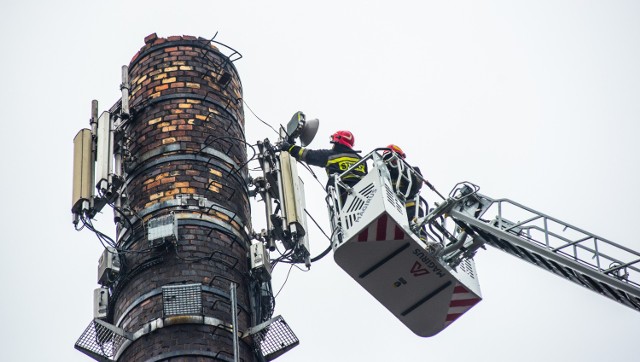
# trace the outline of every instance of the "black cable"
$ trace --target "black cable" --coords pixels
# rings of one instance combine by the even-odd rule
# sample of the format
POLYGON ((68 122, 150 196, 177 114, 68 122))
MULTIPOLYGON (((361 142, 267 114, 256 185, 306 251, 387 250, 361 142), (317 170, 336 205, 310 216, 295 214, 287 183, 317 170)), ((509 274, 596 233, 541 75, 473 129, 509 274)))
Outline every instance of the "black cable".
POLYGON ((291 265, 295 267, 302 272, 306 273, 310 270, 308 270, 303 269, 297 265, 297 263, 292 263, 291 265))
POLYGON ((331 243, 331 239, 326 233, 320 226, 318 223, 309 212, 308 212, 306 208, 304 210, 307 215, 311 218, 314 223, 318 228, 331 243))
MULTIPOLYGON (((129 253, 138 253, 140 254, 150 252, 154 249, 150 247, 146 249, 140 250, 132 250, 122 249, 118 247, 118 243, 105 234, 96 229, 93 225, 91 219, 87 219, 83 216, 81 216, 81 220, 83 224, 81 229, 76 228, 78 231, 85 227, 89 230, 95 233, 104 248, 108 250, 108 248, 105 243, 110 247, 116 250, 116 252, 124 254, 129 253)), ((112 203, 106 203, 116 211, 120 213, 125 219, 131 228, 131 232, 133 235, 135 229, 132 223, 122 211, 112 203)), ((99 190, 99 196, 106 199, 106 196, 99 190)))
POLYGON ((110 237, 95 229, 92 224, 91 219, 87 219, 81 216, 81 220, 85 227, 89 230, 95 233, 100 242, 105 249, 108 249, 107 245, 108 245, 112 248, 116 248, 116 244, 110 237))
POLYGON ((247 103, 243 98, 242 101, 243 103, 258 120, 266 125, 270 128, 279 136, 279 134, 276 130, 276 129, 271 126, 271 125, 264 121, 259 117, 256 114, 247 103))
MULTIPOLYGON (((254 160, 258 155, 253 145, 240 138, 229 136, 216 137, 212 140, 209 140, 209 135, 205 140, 204 144, 205 146, 200 149, 200 152, 203 152, 204 148, 210 146, 213 142, 224 139, 229 139, 241 142, 247 147, 248 147, 252 150, 253 154, 251 157, 248 157, 247 161, 243 162, 237 169, 233 168, 227 172, 233 172, 242 179, 242 175, 238 174, 244 167, 248 165, 248 163, 254 160)), ((211 156, 207 162, 207 163, 215 156, 211 156)))
MULTIPOLYGON (((107 235, 97 230, 93 225, 91 219, 88 220, 83 218, 83 223, 89 230, 94 232, 97 236, 101 242, 104 247, 103 241, 113 248, 117 250, 117 243, 107 235)), ((101 191, 103 190, 98 190, 98 195, 102 198, 107 199, 106 195, 101 191)), ((115 209, 117 209, 110 203, 108 205, 115 209)))
MULTIPOLYGON (((142 221, 139 228, 138 226, 137 230, 130 221, 129 223, 131 226, 130 235, 128 239, 132 239, 139 238, 136 240, 140 240, 143 238, 137 233, 141 232, 145 233, 145 225, 142 221)), ((132 250, 121 248, 115 248, 119 253, 128 254, 126 253, 133 254, 142 254, 152 252, 154 249, 154 247, 150 246, 148 248, 139 250, 132 250)), ((143 220, 140 216, 136 214, 139 220, 143 220)))
POLYGON ((291 264, 291 265, 288 272, 286 277, 285 280, 280 288, 273 298, 276 299, 279 294, 282 290, 283 288, 286 284, 290 275, 292 269, 294 265, 295 264, 291 264))
POLYGON ((276 300, 273 294, 273 292, 272 287, 270 282, 266 282, 259 284, 260 292, 258 295, 258 305, 264 306, 262 305, 264 305, 260 299, 261 292, 264 290, 269 296, 270 298, 269 299, 270 305, 268 305, 269 310, 268 308, 267 312, 264 317, 263 321, 265 321, 269 320, 272 316, 275 310, 276 304, 276 300))
POLYGON ((129 226, 132 231, 134 230, 134 227, 130 220, 125 213, 112 203, 108 203, 109 207, 110 206, 123 217, 129 226))
POLYGON ((271 262, 271 268, 274 269, 279 262, 285 262, 290 261, 290 257, 293 253, 293 250, 288 250, 284 252, 286 253, 281 253, 276 244, 276 252, 277 250, 279 254, 280 253, 280 257, 277 258, 272 261, 271 262))
POLYGON ((317 261, 321 259, 325 256, 331 251, 332 247, 331 245, 325 249, 322 253, 315 257, 310 259, 310 260, 312 263, 317 261))
POLYGON ((105 234, 97 230, 93 225, 91 219, 83 219, 83 222, 86 228, 91 231, 95 233, 99 240, 103 243, 105 242, 111 246, 115 246, 116 245, 115 241, 105 234))
POLYGON ((331 237, 329 237, 326 233, 320 226, 318 223, 309 212, 305 209, 305 213, 310 217, 315 224, 329 241, 330 243, 330 244, 327 249, 325 249, 322 253, 315 257, 310 259, 311 262, 315 262, 321 259, 329 253, 332 247, 331 245, 331 237))
POLYGON ((209 137, 211 137, 211 135, 206 138, 204 143, 205 147, 201 148, 199 152, 202 152, 206 146, 210 146, 212 142, 214 142, 223 139, 230 139, 241 142, 250 148, 251 148, 254 154, 253 158, 255 157, 257 153, 254 147, 257 145, 248 143, 247 141, 241 138, 231 136, 227 136, 217 137, 209 141, 209 137))
POLYGON ((320 181, 317 176, 309 166, 303 161, 299 161, 300 165, 301 163, 305 169, 307 169, 314 178, 323 189, 324 190, 325 190, 326 192, 325 187, 320 181))

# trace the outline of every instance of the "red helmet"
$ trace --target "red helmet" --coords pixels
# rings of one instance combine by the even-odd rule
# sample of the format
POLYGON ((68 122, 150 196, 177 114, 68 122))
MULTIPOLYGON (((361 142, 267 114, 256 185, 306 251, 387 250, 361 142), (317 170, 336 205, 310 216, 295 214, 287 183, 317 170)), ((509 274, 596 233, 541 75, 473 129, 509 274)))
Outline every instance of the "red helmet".
POLYGON ((350 148, 353 148, 355 141, 353 134, 349 131, 344 130, 340 130, 331 135, 331 143, 336 143, 341 144, 350 148))
MULTIPOLYGON (((394 144, 391 144, 386 147, 386 148, 390 149, 396 153, 402 158, 405 159, 406 157, 406 155, 402 149, 398 146, 394 144)), ((388 151, 384 151, 383 154, 386 153, 390 152, 388 151)))

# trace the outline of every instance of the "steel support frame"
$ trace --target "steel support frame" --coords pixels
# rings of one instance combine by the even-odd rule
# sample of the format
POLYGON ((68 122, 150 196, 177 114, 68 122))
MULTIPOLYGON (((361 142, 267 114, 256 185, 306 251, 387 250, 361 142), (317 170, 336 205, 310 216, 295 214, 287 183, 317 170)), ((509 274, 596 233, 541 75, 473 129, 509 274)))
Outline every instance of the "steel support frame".
MULTIPOLYGON (((544 244, 537 243, 509 233, 470 215, 465 210, 459 211, 455 207, 450 211, 449 216, 455 220, 463 223, 475 230, 480 230, 488 233, 501 240, 535 254, 537 254, 560 265, 574 270, 581 274, 585 275, 594 280, 613 287, 622 291, 640 300, 640 288, 604 273, 604 270, 599 270, 590 265, 579 262, 579 260, 573 260, 562 255, 550 248, 544 247, 544 244)), ((624 299, 621 300, 610 296, 609 297, 627 306, 640 311, 640 306, 633 305, 630 303, 623 303, 624 299)), ((498 247, 488 240, 484 240, 487 244, 498 247)))

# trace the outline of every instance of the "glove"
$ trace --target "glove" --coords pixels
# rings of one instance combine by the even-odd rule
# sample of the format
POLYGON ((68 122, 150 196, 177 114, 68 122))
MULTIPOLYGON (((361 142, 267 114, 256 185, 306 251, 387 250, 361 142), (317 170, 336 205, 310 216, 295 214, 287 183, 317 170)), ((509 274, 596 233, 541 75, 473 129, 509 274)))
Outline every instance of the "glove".
POLYGON ((292 144, 291 144, 285 140, 283 140, 279 147, 280 151, 287 151, 287 153, 292 146, 292 144))

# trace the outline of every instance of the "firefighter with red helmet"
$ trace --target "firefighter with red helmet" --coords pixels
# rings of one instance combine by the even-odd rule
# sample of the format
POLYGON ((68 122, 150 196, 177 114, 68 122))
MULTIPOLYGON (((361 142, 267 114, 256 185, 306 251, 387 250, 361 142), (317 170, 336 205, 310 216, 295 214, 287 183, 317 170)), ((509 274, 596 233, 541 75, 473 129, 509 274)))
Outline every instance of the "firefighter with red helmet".
MULTIPOLYGON (((342 173, 361 160, 360 152, 353 149, 355 142, 354 136, 350 131, 344 130, 339 130, 331 135, 330 141, 334 146, 330 149, 325 149, 313 150, 290 144, 286 141, 282 142, 280 146, 280 150, 289 152, 293 157, 310 165, 325 168, 328 176, 342 173)), ((355 168, 348 174, 342 177, 342 181, 346 184, 352 187, 368 172, 366 164, 364 162, 355 168)))

